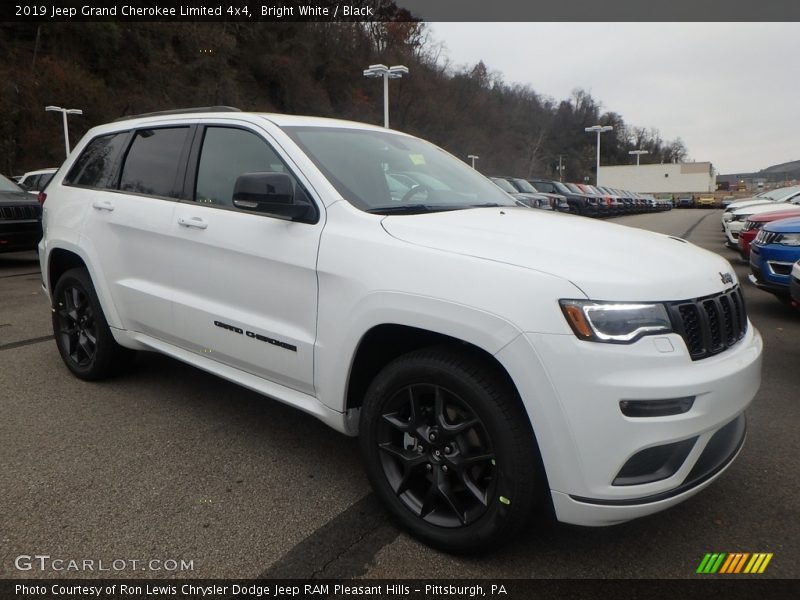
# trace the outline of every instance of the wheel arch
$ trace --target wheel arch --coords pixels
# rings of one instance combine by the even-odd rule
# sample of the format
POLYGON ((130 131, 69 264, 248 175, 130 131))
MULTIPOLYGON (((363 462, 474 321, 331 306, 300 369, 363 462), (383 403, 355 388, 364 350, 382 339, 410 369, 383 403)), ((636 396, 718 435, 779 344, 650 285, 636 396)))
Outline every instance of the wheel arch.
POLYGON ((93 263, 85 254, 79 246, 60 246, 49 247, 46 261, 47 269, 45 279, 52 306, 53 300, 53 292, 58 279, 68 270, 74 268, 84 268, 88 273, 94 287, 109 326, 117 329, 121 328, 121 322, 108 289, 102 276, 97 271, 93 263))

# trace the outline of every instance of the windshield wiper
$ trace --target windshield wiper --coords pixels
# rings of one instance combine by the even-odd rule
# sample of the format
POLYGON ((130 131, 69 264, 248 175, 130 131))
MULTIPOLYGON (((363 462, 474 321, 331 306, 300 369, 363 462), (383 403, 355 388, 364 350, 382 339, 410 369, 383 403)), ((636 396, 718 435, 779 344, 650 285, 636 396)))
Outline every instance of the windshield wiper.
POLYGON ((409 204, 405 205, 397 205, 371 208, 366 210, 365 212, 373 214, 415 214, 442 211, 453 210, 461 207, 435 205, 415 204, 409 204))
POLYGON ((496 203, 478 203, 480 204, 435 205, 417 204, 397 205, 371 208, 364 211, 373 214, 419 214, 433 212, 452 211, 476 208, 499 207, 502 205, 496 203))

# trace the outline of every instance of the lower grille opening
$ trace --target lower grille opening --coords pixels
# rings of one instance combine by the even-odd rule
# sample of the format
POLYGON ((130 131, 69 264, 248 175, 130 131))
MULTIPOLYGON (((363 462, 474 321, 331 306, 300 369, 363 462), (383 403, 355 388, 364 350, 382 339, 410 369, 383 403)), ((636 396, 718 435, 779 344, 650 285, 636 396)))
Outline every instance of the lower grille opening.
POLYGON ((642 450, 632 456, 625 464, 611 483, 615 486, 640 485, 668 478, 675 474, 682 465, 698 438, 694 437, 683 441, 653 447, 642 450))

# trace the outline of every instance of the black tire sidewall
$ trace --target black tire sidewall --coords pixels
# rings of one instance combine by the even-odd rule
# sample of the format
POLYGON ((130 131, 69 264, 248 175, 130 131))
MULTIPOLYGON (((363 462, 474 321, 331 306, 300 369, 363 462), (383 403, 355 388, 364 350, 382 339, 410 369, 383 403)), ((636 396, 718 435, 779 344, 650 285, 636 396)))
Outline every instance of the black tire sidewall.
MULTIPOLYGON (((507 397, 498 404, 497 380, 488 380, 476 375, 475 369, 459 367, 460 357, 451 360, 446 353, 412 353, 391 363, 373 381, 366 394, 361 416, 360 444, 370 481, 376 493, 397 520, 415 536, 434 546, 447 551, 468 553, 488 549, 511 537, 527 522, 533 510, 537 479, 532 445, 521 439, 530 428, 510 423, 508 417, 528 419, 507 397), (382 468, 376 436, 376 425, 382 414, 383 408, 397 390, 413 383, 435 383, 448 389, 465 401, 483 423, 495 453, 497 474, 496 486, 486 512, 475 523, 457 528, 440 527, 426 522, 411 512, 392 490, 382 468), (508 500, 510 505, 501 501, 500 496, 508 500)), ((503 390, 503 395, 508 396, 508 390, 503 390)))
POLYGON ((75 268, 67 271, 60 277, 53 291, 53 329, 58 349, 66 366, 79 378, 89 380, 99 379, 109 374, 112 358, 117 345, 109 328, 97 295, 88 272, 81 268, 75 268), (60 318, 57 313, 61 296, 66 287, 78 287, 84 292, 93 311, 96 330, 96 344, 94 356, 88 365, 84 366, 77 365, 69 356, 68 351, 64 346, 59 329, 60 318))

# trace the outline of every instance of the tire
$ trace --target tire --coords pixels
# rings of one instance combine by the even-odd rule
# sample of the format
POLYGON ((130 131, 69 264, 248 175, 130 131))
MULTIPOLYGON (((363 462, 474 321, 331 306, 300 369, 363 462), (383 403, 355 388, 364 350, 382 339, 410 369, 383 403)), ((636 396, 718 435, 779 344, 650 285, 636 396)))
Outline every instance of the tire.
POLYGON ((53 298, 54 309, 52 315, 53 330, 57 345, 63 361, 73 374, 84 380, 99 380, 115 375, 130 363, 135 353, 131 350, 120 346, 114 339, 108 325, 89 274, 84 268, 75 268, 67 271, 60 277, 54 289, 53 298))
POLYGON ((514 389, 492 366, 472 354, 447 347, 416 350, 391 362, 373 380, 366 393, 360 417, 360 445, 368 476, 376 493, 396 520, 415 537, 432 546, 449 552, 464 553, 487 550, 509 540, 527 526, 535 511, 537 500, 546 489, 540 458, 529 420, 514 389))

